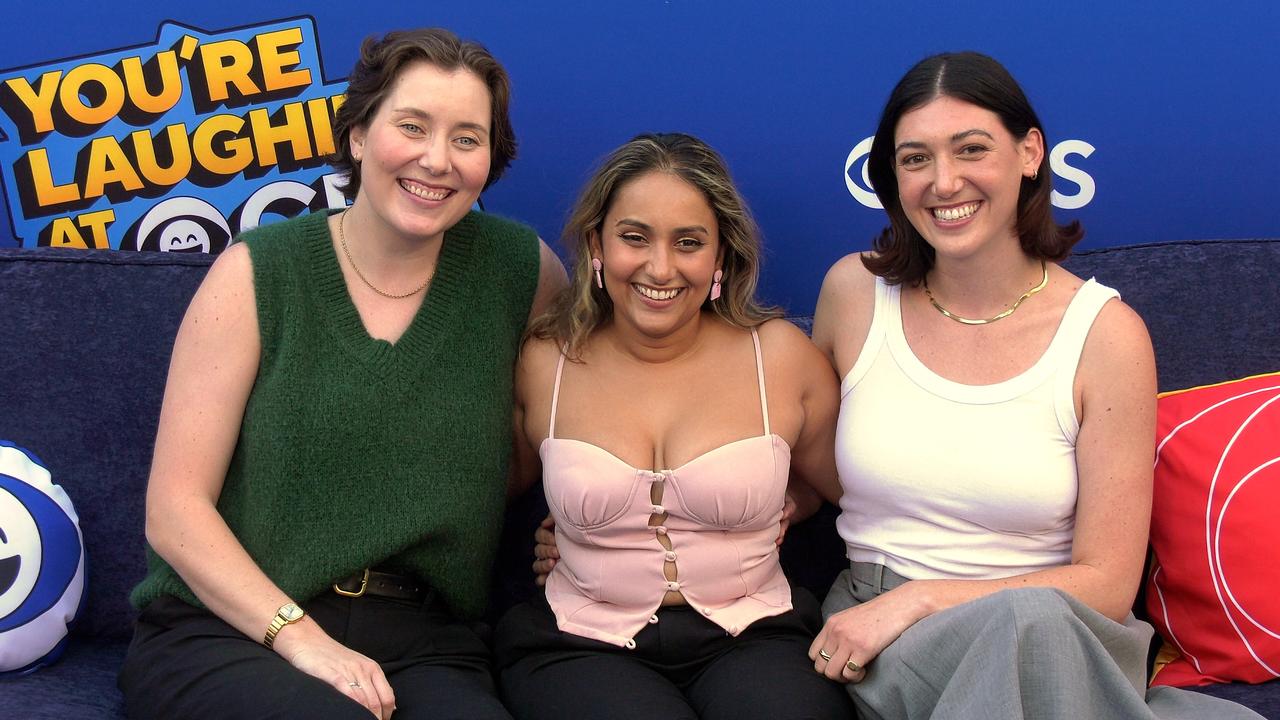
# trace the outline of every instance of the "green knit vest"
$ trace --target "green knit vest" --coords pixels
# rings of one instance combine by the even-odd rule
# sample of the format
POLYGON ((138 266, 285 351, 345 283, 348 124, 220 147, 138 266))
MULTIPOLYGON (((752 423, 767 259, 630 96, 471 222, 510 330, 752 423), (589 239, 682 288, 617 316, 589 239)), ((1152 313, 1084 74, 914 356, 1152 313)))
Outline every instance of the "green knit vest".
MULTIPOLYGON (((435 276, 413 322, 395 344, 369 338, 347 291, 322 212, 262 227, 242 236, 250 251, 262 345, 260 366, 217 508, 259 568, 289 596, 302 602, 323 592, 334 582, 367 567, 383 565, 413 572, 435 589, 458 617, 471 618, 483 613, 504 509, 507 461, 510 448, 513 365, 537 283, 540 248, 531 228, 474 211, 446 233, 435 276)), ((140 608, 165 593, 200 604, 171 567, 148 549, 149 574, 133 591, 131 601, 140 608)))

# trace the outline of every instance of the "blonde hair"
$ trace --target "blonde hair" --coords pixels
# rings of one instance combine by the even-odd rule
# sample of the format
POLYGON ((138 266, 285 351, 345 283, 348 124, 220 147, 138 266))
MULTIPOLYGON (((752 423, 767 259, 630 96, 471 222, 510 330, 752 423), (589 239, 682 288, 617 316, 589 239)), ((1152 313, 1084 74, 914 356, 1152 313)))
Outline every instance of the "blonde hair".
POLYGON ((576 202, 562 236, 563 245, 573 254, 569 285, 556 300, 548 312, 531 323, 528 336, 557 340, 571 359, 578 359, 588 335, 610 317, 613 305, 606 291, 595 286, 591 257, 591 241, 599 237, 605 217, 618 190, 627 183, 651 171, 670 173, 688 182, 702 193, 716 218, 723 257, 721 268, 723 274, 721 298, 702 305, 729 323, 740 328, 751 328, 782 314, 778 309, 761 305, 755 298, 760 266, 760 232, 719 154, 700 139, 683 133, 640 134, 611 153, 590 178, 576 202))

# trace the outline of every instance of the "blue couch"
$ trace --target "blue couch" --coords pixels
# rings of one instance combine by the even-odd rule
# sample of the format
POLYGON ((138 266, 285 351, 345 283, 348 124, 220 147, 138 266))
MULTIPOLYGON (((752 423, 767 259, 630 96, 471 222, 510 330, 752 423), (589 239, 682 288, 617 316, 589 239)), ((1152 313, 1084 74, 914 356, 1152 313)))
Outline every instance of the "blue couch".
MULTIPOLYGON (((136 615, 127 602, 128 592, 144 573, 143 501, 152 445, 172 342, 185 307, 211 261, 202 255, 0 249, 0 438, 28 448, 42 458, 76 505, 86 546, 88 601, 61 661, 27 676, 0 680, 0 716, 8 718, 121 718, 122 704, 115 680, 136 615)), ((1147 322, 1154 340, 1163 391, 1280 369, 1280 288, 1280 239, 1162 243, 1082 252, 1066 263, 1076 273, 1116 287, 1147 322)), ((842 547, 832 528, 833 512, 829 509, 792 530, 782 553, 792 579, 820 593, 843 565, 842 547)), ((546 510, 537 491, 512 507, 494 582, 493 601, 495 612, 532 592, 528 560, 531 528, 546 510)), ((1280 720, 1280 680, 1260 685, 1217 685, 1200 690, 1244 703, 1267 717, 1280 720)))

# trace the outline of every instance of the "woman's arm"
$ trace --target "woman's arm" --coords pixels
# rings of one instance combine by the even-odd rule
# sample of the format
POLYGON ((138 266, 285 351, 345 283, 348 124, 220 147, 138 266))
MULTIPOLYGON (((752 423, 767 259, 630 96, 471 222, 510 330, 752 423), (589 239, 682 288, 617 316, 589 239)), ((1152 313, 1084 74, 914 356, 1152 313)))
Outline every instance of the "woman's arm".
POLYGON ((543 436, 541 430, 546 428, 549 415, 549 400, 541 396, 549 391, 548 384, 554 381, 554 370, 559 351, 552 341, 529 337, 521 348, 514 373, 513 402, 512 451, 509 470, 508 498, 512 499, 524 494, 540 478, 541 464, 537 446, 543 436), (532 407, 533 416, 528 415, 532 407))
POLYGON ((539 238, 539 251, 540 255, 538 283, 531 306, 527 322, 530 322, 548 309, 555 298, 568 284, 566 272, 562 263, 559 258, 547 244, 539 238))
POLYGON ((812 333, 813 342, 826 357, 831 367, 835 369, 838 379, 842 379, 851 369, 867 338, 874 311, 874 299, 875 277, 863 265, 860 254, 850 254, 840 259, 828 272, 824 279, 815 311, 812 333))
MULTIPOLYGON (((559 349, 553 341, 531 337, 524 344, 517 363, 513 407, 513 448, 509 478, 508 499, 517 497, 528 491, 541 475, 541 461, 536 445, 540 444, 544 430, 549 427, 550 400, 548 394, 554 381, 555 364, 559 359, 559 349)), ((555 541, 553 517, 549 513, 535 532, 534 560, 532 567, 536 584, 542 587, 559 557, 555 541)))
POLYGON ((786 320, 773 320, 762 326, 759 332, 765 347, 764 357, 773 370, 768 376, 775 379, 774 387, 791 389, 792 397, 776 397, 777 404, 794 403, 799 406, 801 420, 798 433, 791 448, 791 494, 796 507, 792 521, 804 519, 817 510, 821 501, 802 486, 812 488, 820 498, 838 504, 841 490, 836 470, 834 454, 835 427, 838 409, 838 384, 830 363, 804 333, 786 320))
POLYGON ((1103 307, 1085 343, 1076 379, 1076 393, 1082 420, 1076 448, 1079 487, 1071 562, 1064 566, 997 580, 913 580, 872 600, 832 616, 810 648, 817 669, 833 679, 856 680, 863 676, 844 667, 848 659, 864 666, 911 625, 926 616, 1007 588, 1050 587, 1065 591, 1106 616, 1118 621, 1128 615, 1137 589, 1147 541, 1150 512, 1155 419, 1155 365, 1149 337, 1139 316, 1117 300, 1103 307), (829 662, 820 661, 819 649, 832 656, 829 662))
MULTIPOLYGON (((216 509, 259 362, 260 344, 250 256, 246 246, 236 243, 216 260, 194 297, 177 334, 164 397, 146 500, 146 536, 149 543, 177 572, 208 609, 253 640, 261 641, 278 608, 292 600, 257 567, 216 509)), ((272 648, 301 670, 321 679, 366 706, 379 717, 389 718, 395 698, 378 665, 332 640, 308 617, 281 629, 272 648)))

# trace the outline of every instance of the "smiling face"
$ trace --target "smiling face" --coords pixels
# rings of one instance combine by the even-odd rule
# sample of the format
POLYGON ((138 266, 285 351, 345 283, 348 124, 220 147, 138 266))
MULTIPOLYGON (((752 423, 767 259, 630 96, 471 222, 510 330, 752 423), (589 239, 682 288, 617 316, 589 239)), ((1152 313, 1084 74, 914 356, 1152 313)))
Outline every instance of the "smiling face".
POLYGON ((719 265, 720 245, 717 218, 702 193, 690 183, 671 173, 650 171, 618 187, 604 218, 599 237, 592 243, 594 253, 602 259, 605 288, 613 305, 614 323, 635 328, 648 336, 663 337, 687 327, 696 319, 709 294, 713 275, 719 265))
POLYGON ((179 218, 165 227, 159 245, 160 252, 192 252, 209 253, 211 249, 211 241, 208 233, 201 224, 191 219, 179 218))
POLYGON ((490 169, 491 101, 489 91, 479 77, 465 69, 448 71, 421 61, 406 65, 392 83, 392 87, 366 126, 353 128, 349 147, 354 159, 360 163, 361 183, 355 203, 368 205, 366 215, 383 227, 374 229, 407 238, 438 238, 470 210, 484 186, 490 169))
POLYGON ((902 208, 908 220, 940 256, 966 256, 1007 241, 1017 248, 1016 222, 1019 194, 1023 178, 1033 176, 1044 154, 1041 132, 1033 127, 1021 140, 1012 136, 993 111, 944 95, 902 115, 895 132, 894 167, 902 208))
POLYGON ((40 534, 35 520, 21 500, 0 486, 0 618, 5 618, 27 599, 34 588, 40 572, 41 556, 40 534))

